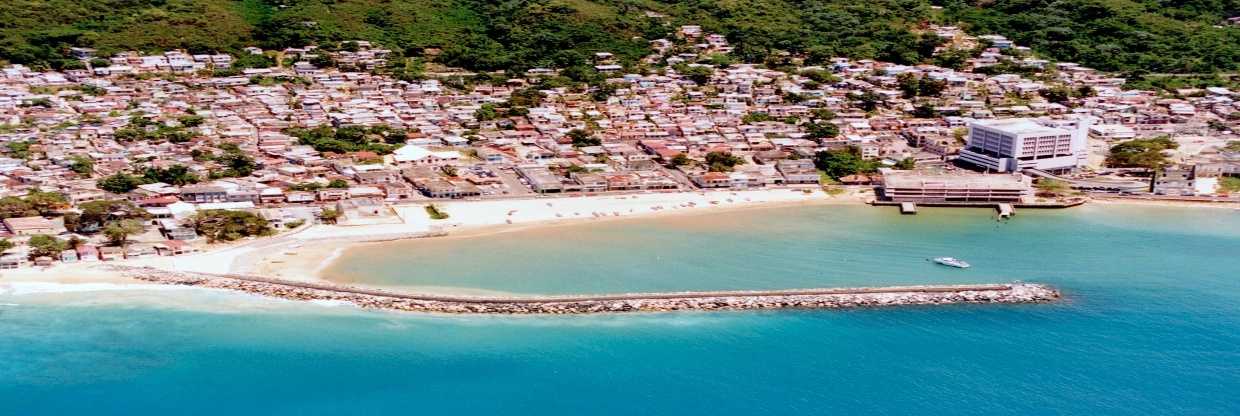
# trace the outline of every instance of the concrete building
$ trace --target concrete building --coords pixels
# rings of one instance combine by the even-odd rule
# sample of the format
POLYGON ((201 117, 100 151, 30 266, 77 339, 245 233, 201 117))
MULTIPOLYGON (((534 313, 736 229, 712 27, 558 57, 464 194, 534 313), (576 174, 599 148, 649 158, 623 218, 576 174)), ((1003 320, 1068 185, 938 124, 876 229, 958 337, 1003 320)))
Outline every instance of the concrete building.
POLYGON ((545 167, 534 165, 528 165, 524 166, 520 166, 515 169, 519 176, 526 181, 532 190, 539 193, 552 193, 567 192, 562 181, 545 167))
POLYGON ((1136 130, 1131 127, 1120 124, 1100 124, 1089 127, 1090 136, 1100 139, 1110 141, 1116 141, 1132 139, 1136 138, 1136 130))
POLYGON ((54 226, 51 221, 39 216, 33 216, 31 217, 19 217, 7 218, 3 220, 3 224, 12 235, 20 236, 45 235, 51 235, 55 234, 54 226))
POLYGON ((1032 178, 1018 174, 955 175, 931 175, 900 171, 890 171, 883 174, 882 195, 887 200, 898 202, 931 203, 940 202, 999 202, 1015 203, 1027 201, 1033 197, 1032 178))
POLYGON ((394 162, 401 166, 412 165, 432 165, 437 166, 455 164, 461 160, 461 153, 455 150, 445 151, 434 151, 420 146, 410 145, 406 145, 394 151, 392 155, 394 162))
POLYGON ((225 202, 229 200, 228 190, 220 186, 206 185, 193 185, 182 187, 180 191, 180 199, 186 202, 197 203, 225 202))
POLYGON ((481 196, 481 192, 479 188, 465 181, 451 181, 439 178, 432 178, 418 181, 417 186, 420 191, 426 196, 432 198, 449 198, 456 199, 481 196))
POLYGON ((1220 180, 1217 172, 1194 165, 1170 165, 1162 168, 1158 171, 1153 181, 1152 192, 1159 195, 1175 195, 1179 196, 1210 195, 1215 194, 1220 180))
POLYGON ((811 159, 799 159, 795 160, 785 159, 776 162, 776 167, 784 177, 784 183, 789 184, 817 184, 821 182, 821 178, 811 159))
POLYGON ((1018 172, 1028 168, 1054 172, 1070 171, 1084 164, 1087 157, 1087 134, 1090 123, 1083 121, 1073 130, 1045 126, 1030 119, 1003 119, 975 122, 970 125, 968 143, 960 152, 961 160, 989 170, 1001 172, 1018 172))

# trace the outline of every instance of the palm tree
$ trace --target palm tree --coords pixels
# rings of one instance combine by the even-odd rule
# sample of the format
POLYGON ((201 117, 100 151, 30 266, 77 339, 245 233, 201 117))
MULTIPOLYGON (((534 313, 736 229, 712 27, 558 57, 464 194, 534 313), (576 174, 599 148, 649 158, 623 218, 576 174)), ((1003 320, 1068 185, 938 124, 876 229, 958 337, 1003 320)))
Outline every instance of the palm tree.
POLYGON ((336 224, 341 214, 339 211, 331 208, 323 208, 318 215, 320 221, 326 224, 336 224))
POLYGON ((136 220, 126 219, 127 220, 114 221, 109 223, 104 227, 103 232, 112 244, 118 245, 122 247, 126 247, 129 235, 137 234, 143 232, 144 228, 142 223, 136 220))

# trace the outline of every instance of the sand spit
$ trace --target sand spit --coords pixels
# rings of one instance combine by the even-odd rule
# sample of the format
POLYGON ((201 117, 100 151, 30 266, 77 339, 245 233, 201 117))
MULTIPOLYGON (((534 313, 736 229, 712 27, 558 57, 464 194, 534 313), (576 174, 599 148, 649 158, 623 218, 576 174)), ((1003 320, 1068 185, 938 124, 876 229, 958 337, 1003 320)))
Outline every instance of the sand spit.
POLYGON ((329 284, 292 281, 253 276, 173 272, 151 268, 121 266, 117 271, 133 278, 157 283, 227 289, 291 300, 348 302, 363 308, 439 313, 482 314, 580 314, 626 312, 655 312, 703 310, 829 309, 913 305, 1042 303, 1060 299, 1060 293, 1049 286, 1031 283, 811 289, 760 291, 724 291, 565 296, 487 297, 453 296, 402 293, 329 284))

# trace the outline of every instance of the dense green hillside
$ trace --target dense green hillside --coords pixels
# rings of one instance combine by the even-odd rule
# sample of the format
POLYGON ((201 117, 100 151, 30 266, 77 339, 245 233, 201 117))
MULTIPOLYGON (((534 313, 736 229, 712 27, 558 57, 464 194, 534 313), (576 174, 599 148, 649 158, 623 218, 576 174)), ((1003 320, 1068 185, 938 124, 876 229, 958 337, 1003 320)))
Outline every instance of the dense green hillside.
POLYGON ((678 24, 698 24, 729 37, 741 58, 750 61, 777 59, 781 50, 815 59, 839 55, 912 63, 924 60, 935 45, 911 31, 923 22, 961 22, 974 33, 1002 33, 1055 59, 1077 61, 1103 69, 1161 72, 1209 72, 1240 67, 1240 28, 1217 29, 1212 26, 1237 13, 1237 0, 1151 1, 1147 0, 931 0, 945 8, 933 11, 928 0, 251 0, 7 0, 0 3, 0 59, 40 66, 73 65, 64 55, 69 46, 92 46, 106 53, 129 49, 151 51, 181 47, 196 52, 237 50, 250 44, 271 48, 356 39, 373 40, 407 55, 419 55, 427 48, 443 49, 439 59, 446 64, 476 69, 526 68, 537 66, 568 66, 584 62, 593 51, 611 51, 630 63, 648 52, 646 40, 666 36, 678 24))
POLYGON ((994 32, 1003 34, 1023 45, 1031 46, 1044 55, 1058 60, 1080 62, 1099 69, 1138 72, 1211 72, 1222 70, 1235 71, 1240 64, 1240 26, 1217 28, 1226 18, 1240 14, 1240 0, 1195 0, 1181 1, 1159 0, 956 0, 945 2, 945 15, 951 20, 964 22, 967 28, 976 33, 994 32))

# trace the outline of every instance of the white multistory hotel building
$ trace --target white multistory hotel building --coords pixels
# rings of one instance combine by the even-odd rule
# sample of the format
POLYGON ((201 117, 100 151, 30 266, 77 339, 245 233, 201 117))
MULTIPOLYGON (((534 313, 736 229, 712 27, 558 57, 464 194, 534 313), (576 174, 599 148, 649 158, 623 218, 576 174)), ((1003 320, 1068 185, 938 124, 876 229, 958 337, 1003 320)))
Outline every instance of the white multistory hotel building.
POLYGON ((1029 169, 1057 172, 1069 171, 1085 164, 1087 157, 1087 133, 1090 122, 1083 120, 1077 121, 1074 129, 1047 126, 1032 119, 999 119, 973 122, 969 127, 969 136, 967 146, 960 151, 960 159, 988 170, 1000 172, 1018 172, 1029 169))

